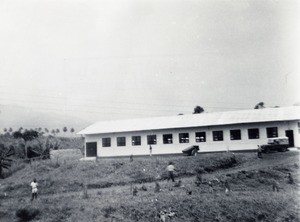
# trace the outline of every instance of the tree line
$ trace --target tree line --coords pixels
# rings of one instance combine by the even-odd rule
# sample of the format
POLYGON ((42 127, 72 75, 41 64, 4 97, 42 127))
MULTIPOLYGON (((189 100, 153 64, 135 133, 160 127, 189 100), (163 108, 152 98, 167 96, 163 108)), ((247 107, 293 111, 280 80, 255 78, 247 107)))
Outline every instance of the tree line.
MULTIPOLYGON (((67 133, 68 131, 73 134, 75 131, 75 130, 72 126, 69 130, 66 126, 61 129, 58 128, 56 129, 41 128, 41 127, 33 129, 25 129, 22 127, 21 127, 16 131, 19 132, 25 132, 34 130, 35 131, 42 135, 45 134, 52 134, 54 136, 62 132, 67 133)), ((12 127, 8 127, 10 128, 4 128, 3 130, 4 134, 9 135, 13 134, 14 131, 12 127)))

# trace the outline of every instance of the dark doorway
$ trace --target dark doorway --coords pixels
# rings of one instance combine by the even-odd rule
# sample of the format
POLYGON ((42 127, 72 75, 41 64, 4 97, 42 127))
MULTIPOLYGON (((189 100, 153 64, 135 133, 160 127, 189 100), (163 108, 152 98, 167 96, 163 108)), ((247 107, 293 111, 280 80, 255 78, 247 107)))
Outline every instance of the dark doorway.
POLYGON ((286 135, 289 139, 289 145, 290 147, 294 147, 294 137, 293 130, 286 130, 285 133, 286 135))
POLYGON ((97 155, 97 142, 90 142, 86 143, 86 157, 96 157, 97 155))

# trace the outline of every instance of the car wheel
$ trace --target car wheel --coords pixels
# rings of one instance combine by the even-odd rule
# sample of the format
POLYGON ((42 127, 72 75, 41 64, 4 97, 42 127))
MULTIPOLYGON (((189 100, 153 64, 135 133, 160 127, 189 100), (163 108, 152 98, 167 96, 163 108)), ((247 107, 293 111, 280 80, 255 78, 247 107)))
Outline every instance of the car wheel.
POLYGON ((281 152, 286 152, 287 150, 286 146, 285 148, 284 146, 282 149, 281 147, 281 152))

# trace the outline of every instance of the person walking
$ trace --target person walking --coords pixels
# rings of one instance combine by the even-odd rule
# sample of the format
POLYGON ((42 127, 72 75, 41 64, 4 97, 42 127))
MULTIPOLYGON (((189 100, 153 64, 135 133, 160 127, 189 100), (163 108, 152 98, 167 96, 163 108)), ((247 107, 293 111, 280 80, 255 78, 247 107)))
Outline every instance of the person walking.
POLYGON ((38 184, 35 178, 34 178, 30 185, 32 189, 32 196, 31 201, 34 201, 32 200, 37 199, 37 194, 38 190, 37 186, 38 188, 38 184))
POLYGON ((167 167, 168 175, 169 175, 168 180, 168 182, 171 178, 172 182, 175 182, 174 175, 175 168, 172 162, 169 162, 169 165, 167 167))

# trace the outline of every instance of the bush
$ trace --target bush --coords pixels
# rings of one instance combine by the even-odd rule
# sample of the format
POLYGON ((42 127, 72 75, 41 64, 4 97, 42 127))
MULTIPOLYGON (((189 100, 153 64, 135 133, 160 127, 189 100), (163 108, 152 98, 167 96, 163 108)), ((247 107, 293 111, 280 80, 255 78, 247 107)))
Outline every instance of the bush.
POLYGON ((131 176, 131 178, 133 178, 135 183, 144 183, 151 182, 155 181, 155 177, 151 175, 149 175, 141 171, 138 171, 134 172, 131 176))
POLYGON ((237 159, 236 159, 235 155, 229 154, 225 154, 227 155, 224 155, 214 161, 210 162, 212 163, 207 166, 204 166, 204 170, 207 172, 212 172, 219 169, 225 169, 233 167, 237 165, 238 163, 237 159))
POLYGON ((111 215, 112 214, 115 212, 116 212, 116 208, 115 208, 111 206, 106 206, 108 207, 104 207, 102 210, 104 214, 105 219, 106 218, 109 218, 111 215))
POLYGON ((104 182, 100 182, 96 184, 89 184, 86 186, 90 189, 93 189, 106 188, 110 187, 114 184, 110 182, 102 181, 104 182))
POLYGON ((33 219, 38 215, 40 214, 40 211, 38 209, 34 209, 34 208, 29 207, 27 208, 22 208, 17 210, 16 213, 17 218, 18 216, 19 221, 29 221, 33 219))

